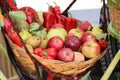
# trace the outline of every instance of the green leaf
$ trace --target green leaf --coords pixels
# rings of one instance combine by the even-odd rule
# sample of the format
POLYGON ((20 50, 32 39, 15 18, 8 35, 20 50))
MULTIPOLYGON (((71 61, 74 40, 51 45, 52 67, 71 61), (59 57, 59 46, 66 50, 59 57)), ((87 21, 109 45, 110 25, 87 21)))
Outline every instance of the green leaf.
POLYGON ((112 37, 117 39, 120 38, 119 34, 112 22, 110 22, 108 26, 108 34, 112 36, 112 37))
POLYGON ((114 57, 106 70, 100 80, 108 80, 111 74, 115 68, 115 67, 120 59, 120 50, 119 50, 114 57))

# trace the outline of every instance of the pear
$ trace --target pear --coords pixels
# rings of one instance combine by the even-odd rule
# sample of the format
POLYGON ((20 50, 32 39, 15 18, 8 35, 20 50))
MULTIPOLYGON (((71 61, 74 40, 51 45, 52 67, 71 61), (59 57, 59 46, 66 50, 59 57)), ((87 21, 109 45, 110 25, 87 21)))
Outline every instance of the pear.
POLYGON ((38 23, 34 22, 32 22, 29 27, 29 31, 32 32, 30 31, 38 30, 40 26, 38 23))
POLYGON ((25 43, 30 45, 34 48, 40 45, 41 43, 41 38, 36 36, 32 36, 28 38, 27 39, 25 42, 25 43))
POLYGON ((91 33, 96 36, 102 34, 103 34, 103 30, 102 29, 101 30, 99 26, 95 26, 94 28, 93 26, 91 33))
POLYGON ((18 31, 20 31, 22 29, 28 29, 29 27, 29 25, 26 20, 22 19, 18 19, 20 18, 16 19, 16 21, 15 21, 18 31))
POLYGON ((32 36, 28 31, 27 29, 21 29, 21 32, 20 30, 19 34, 23 41, 24 41, 28 38, 32 36))
POLYGON ((42 26, 44 22, 43 11, 38 11, 37 13, 42 24, 42 26))
POLYGON ((41 39, 41 43, 39 47, 43 49, 46 49, 47 47, 48 39, 44 38, 46 39, 41 39))

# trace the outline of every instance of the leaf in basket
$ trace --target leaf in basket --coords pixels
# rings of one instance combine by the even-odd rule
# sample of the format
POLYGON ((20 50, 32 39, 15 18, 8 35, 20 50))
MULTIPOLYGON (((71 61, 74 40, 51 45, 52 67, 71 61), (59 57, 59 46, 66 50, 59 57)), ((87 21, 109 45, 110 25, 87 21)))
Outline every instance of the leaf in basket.
POLYGON ((98 40, 104 38, 104 40, 107 36, 107 33, 102 33, 104 34, 100 34, 96 36, 97 41, 98 40))
POLYGON ((120 38, 119 34, 112 22, 110 22, 108 26, 108 34, 112 36, 112 37, 116 39, 120 38))

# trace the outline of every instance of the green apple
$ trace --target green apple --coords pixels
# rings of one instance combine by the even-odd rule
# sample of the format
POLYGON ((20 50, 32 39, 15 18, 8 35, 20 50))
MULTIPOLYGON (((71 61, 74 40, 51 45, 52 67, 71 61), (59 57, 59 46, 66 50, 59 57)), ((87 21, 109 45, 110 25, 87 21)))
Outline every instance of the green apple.
POLYGON ((47 36, 46 34, 46 39, 48 39, 48 40, 53 37, 56 36, 62 37, 61 38, 64 42, 65 40, 65 39, 67 35, 67 34, 66 30, 59 28, 54 28, 56 29, 51 28, 48 32, 47 36))
POLYGON ((57 28, 62 31, 65 36, 67 35, 67 31, 63 28, 57 28))
POLYGON ((78 37, 79 38, 81 38, 82 34, 83 36, 84 31, 80 29, 76 28, 71 29, 68 33, 68 34, 72 34, 78 37))

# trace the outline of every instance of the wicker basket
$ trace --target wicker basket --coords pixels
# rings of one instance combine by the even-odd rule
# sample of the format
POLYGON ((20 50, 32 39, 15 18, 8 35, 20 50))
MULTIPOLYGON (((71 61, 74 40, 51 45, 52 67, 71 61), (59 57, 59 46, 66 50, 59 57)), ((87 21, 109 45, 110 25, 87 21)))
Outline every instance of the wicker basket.
MULTIPOLYGON (((34 57, 35 61, 37 61, 41 68, 49 73, 53 73, 58 77, 64 77, 72 79, 73 78, 76 76, 82 77, 82 74, 83 76, 86 72, 85 71, 92 67, 95 63, 105 55, 107 51, 107 47, 105 50, 100 53, 100 54, 93 58, 85 61, 76 62, 72 61, 74 62, 67 62, 67 63, 62 61, 56 60, 50 60, 44 59, 34 54, 31 55, 34 57)), ((36 72, 36 71, 34 63, 27 53, 26 52, 24 48, 21 48, 15 44, 6 36, 7 39, 10 45, 11 50, 12 49, 14 56, 18 63, 21 67, 24 73, 25 71, 28 74, 32 74, 30 73, 35 74, 36 72)))
POLYGON ((15 44, 9 39, 7 35, 6 36, 6 37, 9 43, 11 49, 12 49, 14 56, 18 63, 19 65, 20 63, 20 65, 25 72, 33 74, 36 74, 35 66, 34 63, 26 52, 25 49, 20 47, 15 44))
MULTIPOLYGON (((112 23, 113 21, 113 23, 119 32, 120 30, 120 11, 116 9, 112 6, 110 6, 110 19, 112 23)), ((120 7, 120 0, 117 0, 117 3, 120 7)))
MULTIPOLYGON (((76 76, 80 78, 88 71, 89 71, 90 68, 100 59, 106 54, 107 50, 107 48, 102 51, 101 52, 100 54, 93 58, 88 60, 86 60, 82 62, 80 61, 81 62, 77 61, 79 62, 72 61, 74 62, 64 62, 57 60, 49 60, 41 58, 38 56, 31 53, 32 54, 29 56, 27 53, 25 48, 21 48, 19 47, 15 44, 6 36, 5 36, 7 39, 9 43, 11 49, 18 64, 19 64, 23 71, 27 73, 28 74, 36 74, 37 70, 36 72, 35 64, 33 63, 37 62, 41 68, 45 71, 49 73, 51 73, 55 74, 55 76, 64 78, 64 77, 69 80, 74 80, 74 79, 76 76), (31 56, 35 59, 34 60, 30 59, 32 58, 30 57, 31 55, 33 55, 31 56)), ((78 20, 78 26, 80 25, 81 21, 78 20)))

